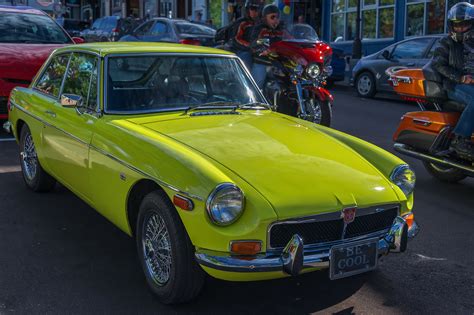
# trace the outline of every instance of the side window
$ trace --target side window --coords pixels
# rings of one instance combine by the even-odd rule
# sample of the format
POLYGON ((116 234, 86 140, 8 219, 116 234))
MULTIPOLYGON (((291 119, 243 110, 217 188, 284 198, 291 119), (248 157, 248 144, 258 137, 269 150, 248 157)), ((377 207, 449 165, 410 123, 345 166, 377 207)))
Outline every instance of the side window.
POLYGON ((440 45, 440 41, 438 40, 436 40, 434 44, 432 46, 429 52, 428 53, 427 58, 429 59, 433 57, 434 53, 434 52, 440 45))
POLYGON ((103 21, 103 19, 98 19, 93 23, 92 28, 94 29, 98 29, 100 28, 103 21))
POLYGON ((153 20, 142 25, 138 28, 137 28, 136 32, 135 32, 137 36, 142 36, 146 34, 150 29, 154 23, 153 20))
POLYGON ((150 32, 150 35, 154 36, 158 36, 167 33, 167 25, 163 23, 159 22, 157 22, 153 27, 150 32))
POLYGON ((397 45, 394 50, 392 54, 392 58, 399 59, 417 59, 422 58, 427 47, 431 43, 432 39, 430 38, 423 38, 417 39, 407 41, 397 45))
POLYGON ((83 101, 83 105, 91 109, 95 109, 97 105, 97 57, 89 54, 74 53, 71 59, 64 84, 63 94, 73 94, 81 96, 83 101))
POLYGON ((64 54, 62 55, 58 55, 53 57, 50 63, 47 67, 38 81, 35 88, 45 93, 58 98, 63 78, 65 73, 69 58, 70 54, 64 54))

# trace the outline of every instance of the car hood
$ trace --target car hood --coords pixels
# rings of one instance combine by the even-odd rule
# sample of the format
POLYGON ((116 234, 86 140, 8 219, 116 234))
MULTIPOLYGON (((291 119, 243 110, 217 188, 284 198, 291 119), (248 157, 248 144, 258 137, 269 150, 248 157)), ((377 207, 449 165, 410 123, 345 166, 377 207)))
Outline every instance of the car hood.
POLYGON ((345 206, 355 205, 362 207, 386 203, 395 203, 399 202, 390 182, 372 165, 353 150, 317 128, 311 128, 300 125, 297 121, 269 111, 249 112, 240 115, 182 116, 181 118, 161 121, 139 120, 133 121, 150 129, 168 136, 191 147, 221 164, 245 180, 263 195, 273 206, 280 219, 341 210, 345 206))
POLYGON ((31 81, 34 76, 53 50, 65 45, 51 44, 10 44, 0 43, 0 79, 31 81))

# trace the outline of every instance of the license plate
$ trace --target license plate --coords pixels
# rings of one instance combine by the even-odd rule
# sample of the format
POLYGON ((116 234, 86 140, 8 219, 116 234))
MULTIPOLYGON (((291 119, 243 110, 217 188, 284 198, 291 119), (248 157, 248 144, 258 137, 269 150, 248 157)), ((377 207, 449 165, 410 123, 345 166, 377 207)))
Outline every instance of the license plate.
POLYGON ((366 272, 377 268, 378 255, 377 250, 378 239, 369 239, 371 240, 366 240, 333 246, 330 251, 330 279, 333 280, 342 278, 366 272))

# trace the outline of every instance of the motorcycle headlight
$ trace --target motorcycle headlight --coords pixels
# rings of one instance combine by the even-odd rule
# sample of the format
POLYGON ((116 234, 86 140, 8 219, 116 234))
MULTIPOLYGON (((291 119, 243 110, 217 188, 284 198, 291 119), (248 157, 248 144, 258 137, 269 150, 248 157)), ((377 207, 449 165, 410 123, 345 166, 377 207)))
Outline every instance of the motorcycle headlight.
POLYGON ((415 187, 416 177, 414 172, 408 165, 404 164, 398 166, 393 170, 391 175, 390 180, 402 190, 407 197, 413 192, 415 187))
POLYGON ((321 69, 319 65, 317 64, 312 64, 307 67, 306 73, 309 77, 313 79, 317 78, 320 74, 321 73, 321 69))
POLYGON ((207 211, 211 221, 217 225, 225 226, 234 223, 240 216, 244 209, 244 197, 243 193, 236 185, 229 183, 224 183, 217 186, 210 195, 207 200, 206 205, 207 211))

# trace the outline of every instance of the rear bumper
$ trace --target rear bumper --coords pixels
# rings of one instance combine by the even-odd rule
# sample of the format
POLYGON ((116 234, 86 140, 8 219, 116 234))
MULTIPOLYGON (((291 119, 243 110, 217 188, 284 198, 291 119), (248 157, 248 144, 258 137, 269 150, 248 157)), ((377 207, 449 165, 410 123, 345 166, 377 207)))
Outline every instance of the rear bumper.
MULTIPOLYGON (((260 256, 250 257, 241 257, 210 251, 196 251, 195 256, 199 264, 213 269, 230 272, 269 272, 282 271, 289 275, 298 275, 303 269, 312 268, 325 268, 329 267, 330 248, 326 247, 321 249, 312 250, 305 247, 303 241, 299 235, 295 234, 280 254, 265 254, 260 256)), ((410 228, 402 217, 398 216, 395 219, 389 231, 380 236, 378 243, 378 256, 385 255, 391 252, 402 252, 406 250, 408 239, 414 238, 419 231, 419 227, 414 220, 410 228)))

